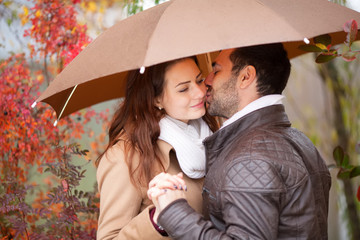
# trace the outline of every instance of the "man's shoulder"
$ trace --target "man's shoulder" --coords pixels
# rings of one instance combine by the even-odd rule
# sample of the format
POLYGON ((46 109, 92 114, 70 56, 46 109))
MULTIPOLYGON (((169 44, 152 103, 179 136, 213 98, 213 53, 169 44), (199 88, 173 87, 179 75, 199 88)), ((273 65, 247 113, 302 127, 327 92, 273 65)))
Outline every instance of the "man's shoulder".
POLYGON ((262 160, 237 160, 239 161, 234 161, 227 165, 227 169, 225 173, 223 184, 223 190, 228 191, 249 191, 272 192, 284 192, 286 188, 283 181, 272 164, 262 160))
POLYGON ((294 146, 285 135, 283 131, 266 128, 259 128, 250 131, 234 142, 230 150, 227 155, 227 159, 225 162, 225 186, 230 189, 233 187, 244 190, 249 189, 261 191, 284 191, 299 184, 305 179, 308 174, 306 167, 299 152, 294 147, 294 146))

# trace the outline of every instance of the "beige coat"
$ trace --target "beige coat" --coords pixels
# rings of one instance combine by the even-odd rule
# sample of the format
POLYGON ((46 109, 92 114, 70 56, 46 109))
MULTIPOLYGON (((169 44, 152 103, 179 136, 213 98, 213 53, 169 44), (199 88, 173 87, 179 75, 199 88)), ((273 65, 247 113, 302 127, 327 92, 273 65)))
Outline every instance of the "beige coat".
MULTIPOLYGON (((149 239, 153 240, 160 239, 170 239, 160 235, 153 226, 150 220, 149 209, 153 208, 152 202, 146 196, 147 188, 138 189, 131 183, 127 165, 124 160, 124 142, 120 141, 108 150, 101 160, 97 170, 97 179, 100 196, 100 214, 98 223, 97 240, 108 239, 149 239)), ((203 182, 203 178, 199 179, 190 179, 184 173, 184 179, 187 185, 188 190, 186 193, 186 197, 189 203, 197 212, 201 213, 202 207, 202 197, 201 195, 203 182)), ((181 171, 174 151, 171 145, 159 139, 158 144, 164 158, 163 163, 167 173, 176 174, 181 171)), ((137 161, 135 158, 131 161, 137 161)))

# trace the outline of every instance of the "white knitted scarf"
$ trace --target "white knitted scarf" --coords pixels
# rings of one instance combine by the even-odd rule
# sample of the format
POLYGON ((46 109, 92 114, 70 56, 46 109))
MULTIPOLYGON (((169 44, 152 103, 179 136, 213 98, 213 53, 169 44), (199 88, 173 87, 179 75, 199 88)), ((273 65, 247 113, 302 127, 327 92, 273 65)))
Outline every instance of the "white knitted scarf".
POLYGON ((166 115, 159 123, 160 127, 160 134, 159 139, 160 139, 170 144, 175 150, 178 161, 180 166, 182 170, 188 177, 193 178, 200 178, 205 176, 205 166, 206 162, 205 157, 205 150, 202 141, 207 137, 212 134, 212 132, 206 122, 200 118, 201 119, 191 120, 187 124, 183 122, 170 117, 171 116, 166 115))

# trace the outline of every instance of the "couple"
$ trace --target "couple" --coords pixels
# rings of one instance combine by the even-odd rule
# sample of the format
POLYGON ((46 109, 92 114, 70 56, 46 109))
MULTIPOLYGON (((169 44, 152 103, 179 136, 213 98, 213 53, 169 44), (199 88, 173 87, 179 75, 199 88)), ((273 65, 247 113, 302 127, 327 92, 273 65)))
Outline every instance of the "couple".
POLYGON ((206 86, 194 59, 187 58, 149 67, 142 76, 136 70, 129 74, 126 97, 115 116, 109 131, 110 142, 104 154, 99 158, 97 176, 100 194, 100 212, 98 232, 98 239, 164 239, 168 236, 174 239, 273 239, 281 238, 295 239, 327 239, 328 198, 331 181, 329 171, 313 144, 300 132, 292 128, 283 107, 281 94, 286 85, 290 71, 290 63, 282 44, 269 44, 242 48, 223 50, 215 61, 212 72, 205 81, 211 86, 207 98, 209 115, 227 118, 219 131, 213 118, 207 114, 204 105, 206 86), (155 203, 155 208, 149 198, 155 203))

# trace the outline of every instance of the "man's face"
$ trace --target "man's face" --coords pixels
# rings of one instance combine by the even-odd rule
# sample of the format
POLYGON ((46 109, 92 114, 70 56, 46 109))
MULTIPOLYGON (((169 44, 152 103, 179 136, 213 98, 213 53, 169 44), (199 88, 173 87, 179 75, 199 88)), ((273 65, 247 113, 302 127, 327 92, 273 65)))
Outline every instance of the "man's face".
POLYGON ((209 91, 207 95, 208 111, 211 115, 220 117, 229 118, 238 111, 239 100, 238 95, 237 86, 237 76, 233 76, 231 72, 233 65, 229 57, 233 51, 233 48, 228 50, 223 50, 216 59, 213 68, 213 72, 210 73, 206 80, 206 84, 210 86, 209 91))

